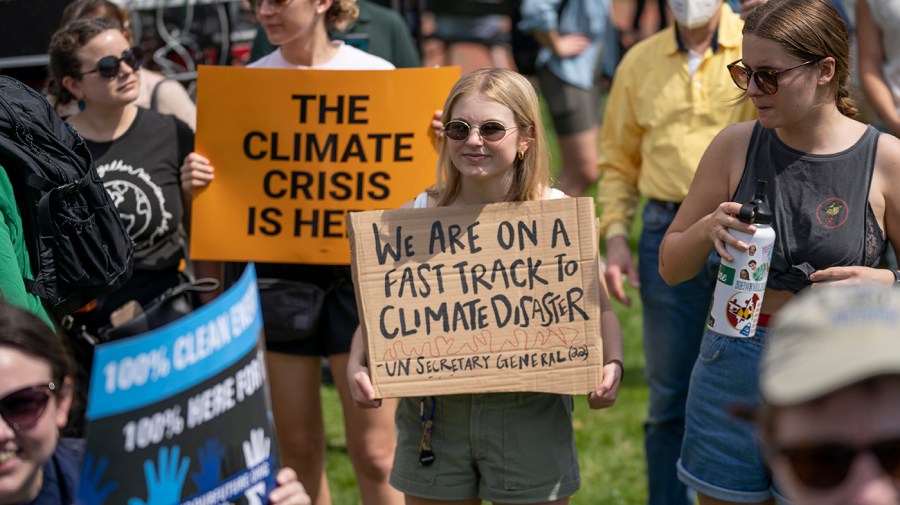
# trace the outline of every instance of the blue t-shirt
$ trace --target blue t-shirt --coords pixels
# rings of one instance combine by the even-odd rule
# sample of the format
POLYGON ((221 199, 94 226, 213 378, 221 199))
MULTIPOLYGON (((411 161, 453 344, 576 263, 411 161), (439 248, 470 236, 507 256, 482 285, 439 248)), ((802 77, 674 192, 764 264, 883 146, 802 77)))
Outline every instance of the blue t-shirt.
POLYGON ((53 455, 43 466, 43 484, 39 494, 34 500, 24 505, 72 505, 75 501, 78 481, 80 476, 81 461, 84 449, 84 441, 80 439, 61 439, 58 443, 53 455))

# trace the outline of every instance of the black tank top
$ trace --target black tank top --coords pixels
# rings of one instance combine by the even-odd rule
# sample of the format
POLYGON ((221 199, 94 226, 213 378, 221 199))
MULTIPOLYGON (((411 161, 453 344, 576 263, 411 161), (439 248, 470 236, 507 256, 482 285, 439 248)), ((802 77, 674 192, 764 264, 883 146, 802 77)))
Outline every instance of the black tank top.
POLYGON ((809 277, 814 271, 834 266, 877 266, 885 252, 886 242, 868 201, 879 132, 871 126, 852 147, 840 153, 824 155, 809 154, 791 148, 783 143, 772 129, 764 128, 757 121, 752 134, 744 172, 732 200, 741 203, 749 202, 754 197, 757 179, 767 181, 767 198, 774 215, 773 227, 776 235, 767 288, 796 292, 811 284, 809 277))

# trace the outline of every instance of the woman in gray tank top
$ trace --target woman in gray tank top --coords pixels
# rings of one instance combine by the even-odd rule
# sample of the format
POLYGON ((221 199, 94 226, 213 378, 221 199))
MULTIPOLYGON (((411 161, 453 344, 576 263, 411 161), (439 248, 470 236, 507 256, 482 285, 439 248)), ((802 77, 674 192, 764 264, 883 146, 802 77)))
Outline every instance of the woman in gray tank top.
MULTIPOLYGON (((894 188, 900 187, 900 141, 855 120, 857 111, 849 95, 849 34, 838 12, 828 0, 772 0, 749 15, 744 28, 743 59, 728 66, 735 84, 756 107, 760 120, 726 127, 712 142, 701 161, 691 187, 660 249, 660 273, 669 284, 677 284, 697 274, 713 246, 724 259, 731 259, 724 244, 746 252, 749 245, 732 236, 731 230, 753 233, 755 228, 736 219, 741 205, 752 198, 757 179, 767 181, 767 199, 773 211, 776 236, 769 277, 756 336, 738 339, 707 330, 692 376, 688 400, 684 444, 678 466, 679 478, 699 494, 700 503, 782 503, 782 492, 791 496, 804 492, 803 486, 791 479, 779 482, 776 490, 758 447, 752 425, 729 414, 728 407, 735 404, 758 404, 757 369, 766 338, 768 317, 804 288, 821 283, 895 283, 900 274, 877 268, 887 240, 900 236, 900 201, 894 188)), ((768 463, 776 465, 783 456, 775 454, 768 463)))

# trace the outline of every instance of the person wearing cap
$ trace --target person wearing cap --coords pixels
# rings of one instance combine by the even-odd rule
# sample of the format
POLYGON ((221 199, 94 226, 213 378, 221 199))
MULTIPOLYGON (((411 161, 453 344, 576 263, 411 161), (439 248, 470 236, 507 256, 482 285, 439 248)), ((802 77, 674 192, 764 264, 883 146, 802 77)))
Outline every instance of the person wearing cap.
POLYGON ((756 233, 756 226, 739 221, 740 204, 755 199, 758 180, 766 183, 763 195, 772 212, 775 235, 765 292, 755 335, 728 336, 712 330, 706 331, 691 376, 686 407, 685 433, 678 468, 680 479, 697 492, 701 505, 728 503, 773 503, 780 495, 759 452, 751 424, 736 419, 726 410, 729 403, 758 403, 758 367, 767 341, 769 317, 805 288, 831 283, 895 283, 900 274, 878 268, 888 242, 899 243, 900 235, 900 141, 854 119, 858 111, 849 96, 850 53, 847 27, 830 0, 771 0, 750 13, 744 24, 742 58, 727 65, 735 85, 756 108, 760 120, 732 125, 718 134, 704 153, 688 193, 659 248, 659 273, 671 286, 692 278, 704 267, 711 250, 729 261, 735 260, 724 244, 744 254, 750 247, 730 232, 756 233))
POLYGON ((879 505, 900 504, 900 291, 879 285, 863 285, 825 287, 801 296, 778 313, 762 363, 760 385, 763 403, 756 416, 763 450, 778 485, 794 505, 879 505))

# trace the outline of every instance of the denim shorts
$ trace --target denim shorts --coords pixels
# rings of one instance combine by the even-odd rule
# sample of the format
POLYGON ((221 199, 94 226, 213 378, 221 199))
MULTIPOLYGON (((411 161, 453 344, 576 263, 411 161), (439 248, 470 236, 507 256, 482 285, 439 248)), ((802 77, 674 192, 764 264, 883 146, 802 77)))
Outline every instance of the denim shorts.
MULTIPOLYGON (((421 398, 402 398, 396 413, 398 440, 390 482, 395 488, 408 495, 435 500, 464 500, 477 497, 486 501, 519 504, 546 502, 570 496, 579 489, 580 479, 572 425, 572 396, 538 393, 494 393, 486 394, 436 396, 432 435, 432 449, 436 458, 430 466, 423 466, 419 460, 423 430, 420 412, 421 398)), ((427 397, 424 404, 427 418, 431 400, 427 397)))
POLYGON ((758 370, 767 335, 767 328, 758 327, 756 336, 748 338, 734 338, 710 331, 705 332, 698 357, 693 369, 687 401, 685 434, 678 466, 679 477, 685 484, 699 493, 719 500, 737 503, 754 503, 773 497, 780 503, 787 503, 775 489, 759 448, 757 433, 751 422, 737 417, 730 410, 735 406, 757 407, 759 403, 758 370))

